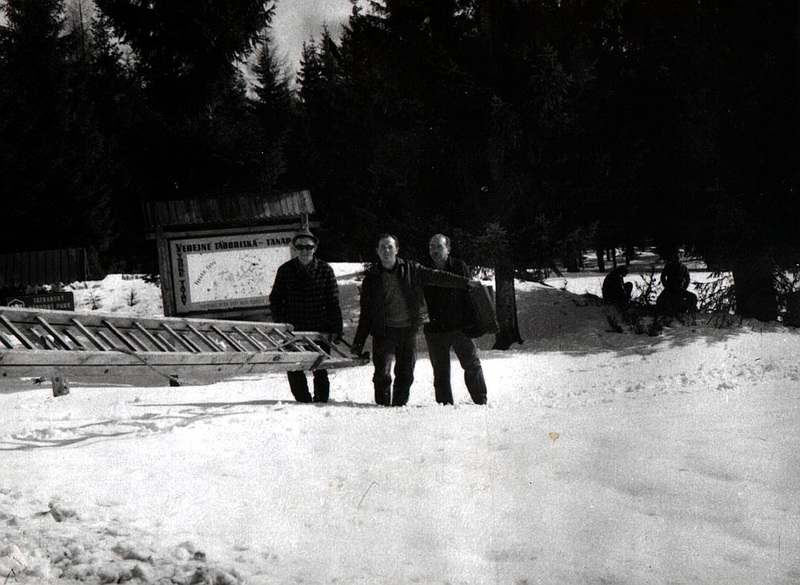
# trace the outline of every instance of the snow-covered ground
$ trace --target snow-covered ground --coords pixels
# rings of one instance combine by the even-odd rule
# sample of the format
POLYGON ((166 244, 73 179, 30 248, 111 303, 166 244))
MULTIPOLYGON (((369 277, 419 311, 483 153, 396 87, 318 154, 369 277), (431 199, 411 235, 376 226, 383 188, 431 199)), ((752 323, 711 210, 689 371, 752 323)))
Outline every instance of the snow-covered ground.
MULTIPOLYGON (((396 410, 373 406, 370 365, 334 371, 331 404, 294 404, 283 375, 200 387, 148 388, 72 384, 71 394, 54 399, 49 384, 4 384, 0 392, 0 585, 61 583, 258 584, 336 583, 345 584, 662 584, 800 584, 800 345, 797 331, 755 321, 717 330, 700 317, 695 325, 674 324, 657 337, 609 332, 605 309, 583 293, 598 292, 602 276, 589 272, 550 279, 548 285, 518 282, 518 306, 524 343, 504 352, 491 351, 492 337, 479 340, 489 391, 489 406, 472 405, 454 362, 455 407, 438 406, 433 399, 432 378, 422 339, 410 405, 396 410)), ((161 311, 158 288, 139 279, 125 280, 118 275, 74 289, 80 310, 155 315, 161 311)), ((337 264, 350 340, 355 328, 358 265, 337 264)))

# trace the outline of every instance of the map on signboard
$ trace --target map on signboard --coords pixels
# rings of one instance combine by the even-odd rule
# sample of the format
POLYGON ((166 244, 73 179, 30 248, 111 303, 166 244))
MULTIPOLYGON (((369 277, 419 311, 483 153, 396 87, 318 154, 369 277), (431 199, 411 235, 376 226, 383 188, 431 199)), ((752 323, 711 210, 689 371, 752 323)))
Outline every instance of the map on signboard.
POLYGON ((270 304, 268 298, 278 267, 291 258, 290 244, 292 233, 257 233, 242 235, 226 235, 181 239, 172 241, 173 264, 176 268, 173 274, 176 299, 176 309, 178 313, 202 310, 227 309, 263 306, 270 304))
POLYGON ((190 285, 191 301, 195 303, 214 301, 220 299, 241 299, 263 297, 269 293, 274 275, 281 263, 285 262, 286 258, 275 257, 274 251, 267 248, 255 248, 242 250, 229 250, 225 252, 186 254, 187 273, 192 277, 190 285))

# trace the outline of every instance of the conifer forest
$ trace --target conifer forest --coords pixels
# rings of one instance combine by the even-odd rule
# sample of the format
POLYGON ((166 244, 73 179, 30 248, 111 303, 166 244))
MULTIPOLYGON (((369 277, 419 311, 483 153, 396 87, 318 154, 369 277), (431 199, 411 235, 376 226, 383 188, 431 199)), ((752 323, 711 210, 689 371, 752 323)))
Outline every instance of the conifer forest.
POLYGON ((737 313, 765 320, 774 319, 800 259, 800 9, 797 2, 708 0, 357 0, 342 35, 307 39, 296 71, 277 60, 272 42, 275 2, 260 0, 0 0, 0 196, 4 208, 0 252, 84 246, 96 271, 155 271, 155 253, 142 228, 142 202, 310 190, 314 201, 323 257, 332 261, 373 261, 375 234, 388 231, 400 235, 402 256, 422 258, 432 232, 450 233, 461 257, 475 265, 493 267, 498 281, 498 316, 503 319, 505 286, 520 271, 579 270, 581 254, 596 254, 602 269, 607 250, 649 246, 663 253, 678 248, 735 277, 737 313))

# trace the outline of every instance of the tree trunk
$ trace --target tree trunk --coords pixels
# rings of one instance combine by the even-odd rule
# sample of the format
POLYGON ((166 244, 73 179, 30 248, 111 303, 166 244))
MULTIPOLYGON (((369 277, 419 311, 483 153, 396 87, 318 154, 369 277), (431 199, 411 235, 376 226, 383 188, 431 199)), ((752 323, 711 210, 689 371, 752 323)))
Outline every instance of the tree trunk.
POLYGON ((786 301, 786 312, 783 318, 783 323, 788 326, 795 327, 800 327, 800 291, 795 291, 788 294, 786 301))
POLYGON ((580 256, 576 246, 573 242, 568 241, 565 246, 565 257, 564 262, 566 270, 571 273, 580 272, 579 259, 580 256))
POLYGON ((496 294, 496 307, 499 330, 496 336, 493 349, 507 350, 515 343, 523 344, 523 340, 520 335, 517 314, 513 266, 504 262, 500 262, 495 266, 496 294))
POLYGON ((763 321, 773 321, 778 319, 778 308, 777 293, 772 272, 772 264, 767 258, 745 258, 736 261, 733 272, 736 306, 736 313, 743 317, 753 318, 763 321))
POLYGON ((630 266, 630 262, 635 258, 635 250, 634 246, 630 244, 626 244, 625 251, 625 264, 630 266))
POLYGON ((596 248, 597 266, 597 271, 603 273, 605 272, 605 263, 604 252, 601 247, 596 248))

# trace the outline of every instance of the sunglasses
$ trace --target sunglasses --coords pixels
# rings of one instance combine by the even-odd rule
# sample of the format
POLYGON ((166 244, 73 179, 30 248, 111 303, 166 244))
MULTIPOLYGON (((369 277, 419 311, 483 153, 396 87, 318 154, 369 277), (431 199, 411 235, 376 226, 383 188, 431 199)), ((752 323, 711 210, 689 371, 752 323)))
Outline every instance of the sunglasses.
POLYGON ((312 250, 317 246, 313 245, 310 245, 298 244, 293 247, 298 250, 312 250))

